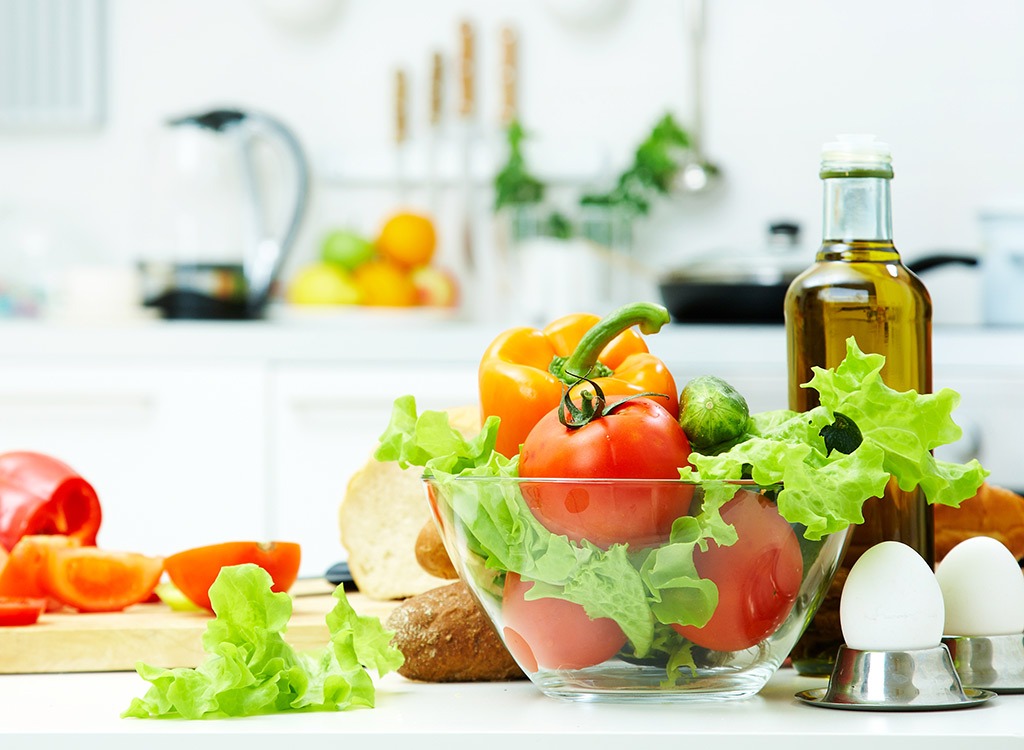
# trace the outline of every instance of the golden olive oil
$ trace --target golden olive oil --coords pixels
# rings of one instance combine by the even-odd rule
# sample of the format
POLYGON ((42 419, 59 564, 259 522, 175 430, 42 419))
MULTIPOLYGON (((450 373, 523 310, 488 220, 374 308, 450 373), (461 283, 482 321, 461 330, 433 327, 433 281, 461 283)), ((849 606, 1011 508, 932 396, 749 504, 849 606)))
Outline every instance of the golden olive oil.
MULTIPOLYGON (((821 174, 825 188, 823 242, 813 265, 792 281, 785 300, 790 408, 801 412, 817 406, 817 391, 800 387, 813 377, 812 367, 835 368, 846 355, 846 340, 853 335, 862 351, 883 354, 886 358, 881 377, 892 389, 932 392, 931 325, 931 298, 921 281, 903 265, 892 241, 889 185, 892 175, 888 152, 880 143, 856 141, 826 145, 821 174)), ((803 674, 830 674, 837 650, 843 642, 839 618, 839 597, 849 569, 863 552, 881 541, 900 541, 916 549, 930 565, 934 560, 932 513, 920 491, 903 492, 892 482, 883 497, 870 499, 864 506, 864 522, 851 529, 847 550, 831 589, 815 617, 792 653, 793 665, 803 674)))

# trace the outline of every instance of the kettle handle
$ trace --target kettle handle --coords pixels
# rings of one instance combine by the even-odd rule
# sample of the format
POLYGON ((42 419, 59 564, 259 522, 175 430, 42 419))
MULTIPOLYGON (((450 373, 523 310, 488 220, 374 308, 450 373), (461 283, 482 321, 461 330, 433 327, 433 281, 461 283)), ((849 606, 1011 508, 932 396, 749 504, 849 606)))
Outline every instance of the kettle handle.
POLYGON ((243 144, 247 183, 254 208, 258 212, 259 195, 249 149, 253 140, 260 135, 268 133, 283 145, 294 166, 296 183, 295 197, 290 218, 282 235, 278 238, 265 236, 262 227, 258 227, 259 235, 244 262, 244 273, 248 286, 248 308, 251 317, 260 317, 269 299, 272 286, 279 273, 288 254, 295 242, 307 207, 310 183, 310 175, 308 162, 299 140, 291 130, 280 121, 261 113, 246 113, 245 121, 252 125, 244 131, 243 144))

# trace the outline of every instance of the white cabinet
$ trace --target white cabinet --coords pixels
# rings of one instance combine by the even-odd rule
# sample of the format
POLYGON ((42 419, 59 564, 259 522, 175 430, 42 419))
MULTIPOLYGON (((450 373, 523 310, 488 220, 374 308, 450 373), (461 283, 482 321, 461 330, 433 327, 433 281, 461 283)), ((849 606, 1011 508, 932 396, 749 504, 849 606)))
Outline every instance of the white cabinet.
POLYGON ((264 375, 262 367, 218 362, 213 364, 129 363, 97 365, 68 360, 35 365, 6 363, 0 369, 0 451, 33 450, 56 456, 73 467, 97 488, 104 514, 98 542, 104 547, 164 555, 195 545, 222 541, 227 537, 263 539, 266 531, 264 375))
POLYGON ((270 480, 270 534, 273 538, 302 541, 303 549, 302 575, 321 575, 333 564, 348 556, 341 545, 338 512, 349 479, 368 460, 389 420, 394 399, 403 394, 415 394, 418 409, 440 409, 472 403, 477 397, 476 364, 423 365, 411 362, 400 365, 283 365, 275 367, 270 378, 269 448, 272 457, 270 480))

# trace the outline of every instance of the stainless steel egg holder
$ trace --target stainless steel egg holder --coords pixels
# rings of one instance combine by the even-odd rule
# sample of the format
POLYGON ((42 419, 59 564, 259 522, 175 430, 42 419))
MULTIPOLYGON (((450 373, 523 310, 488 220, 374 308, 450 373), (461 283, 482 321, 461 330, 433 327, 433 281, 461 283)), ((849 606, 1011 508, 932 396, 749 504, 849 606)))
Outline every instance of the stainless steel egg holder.
POLYGON ((827 687, 799 692, 796 697, 807 704, 836 709, 887 711, 939 710, 977 706, 995 695, 986 689, 964 686, 955 668, 950 651, 944 643, 933 648, 905 651, 867 651, 841 646, 827 687))
POLYGON ((942 641, 949 651, 955 668, 964 686, 1001 693, 1024 693, 1024 634, 994 636, 946 636, 942 641))

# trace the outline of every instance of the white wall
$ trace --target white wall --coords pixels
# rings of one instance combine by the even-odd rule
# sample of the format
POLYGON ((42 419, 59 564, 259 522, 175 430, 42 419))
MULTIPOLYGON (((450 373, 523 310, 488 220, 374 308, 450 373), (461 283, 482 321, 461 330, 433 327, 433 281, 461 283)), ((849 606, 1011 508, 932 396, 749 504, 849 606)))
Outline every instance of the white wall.
MULTIPOLYGON (((0 133, 0 209, 50 216, 82 237, 81 253, 127 261, 138 259, 145 230, 136 220, 148 149, 159 122, 170 115, 225 103, 262 109, 280 115, 298 131, 319 169, 339 172, 378 153, 380 175, 390 169, 392 75, 396 66, 407 66, 413 79, 413 137, 423 140, 427 61, 434 48, 454 53, 459 19, 470 18, 481 36, 482 132, 495 138, 498 106, 498 34, 502 23, 514 23, 521 35, 521 114, 542 152, 557 153, 575 171, 596 175, 624 164, 632 149, 659 115, 670 109, 685 123, 691 115, 689 59, 683 0, 631 0, 611 26, 587 29, 561 23, 544 0, 374 0, 345 0, 339 15, 313 31, 290 31, 265 12, 271 0, 179 0, 169 3, 109 0, 109 118, 98 133, 0 133)), ((977 209, 988 197, 1024 188, 1024 5, 1014 0, 863 0, 852 4, 815 0, 708 0, 706 150, 724 168, 725 182, 717 194, 663 203, 639 230, 640 252, 660 268, 713 247, 756 247, 767 222, 782 215, 800 220, 812 246, 819 231, 818 149, 837 132, 874 132, 895 148, 894 214, 897 245, 911 258, 938 249, 978 249, 977 209)), ((293 262, 310 257, 323 227, 346 221, 371 232, 395 199, 392 190, 353 190, 317 183, 310 217, 293 262)), ((936 318, 954 318, 944 300, 936 318)))

